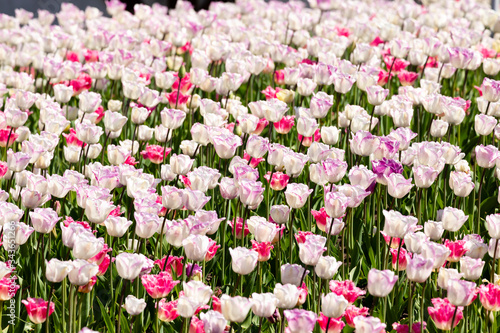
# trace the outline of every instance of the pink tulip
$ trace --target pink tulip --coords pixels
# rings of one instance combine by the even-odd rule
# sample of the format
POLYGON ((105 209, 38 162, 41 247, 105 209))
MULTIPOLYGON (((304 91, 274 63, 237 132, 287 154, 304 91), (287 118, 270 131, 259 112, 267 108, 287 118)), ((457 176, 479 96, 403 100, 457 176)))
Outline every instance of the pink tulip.
MULTIPOLYGON (((29 298, 26 300, 22 300, 22 302, 26 307, 27 312, 30 319, 34 324, 40 324, 46 321, 47 317, 47 302, 40 298, 29 298)), ((49 316, 54 312, 55 308, 55 304, 51 301, 49 308, 49 316)))
POLYGON ((434 298, 430 300, 432 301, 433 307, 428 307, 428 311, 429 315, 438 329, 445 330, 450 330, 458 325, 458 324, 463 317, 463 307, 458 307, 455 318, 452 324, 453 316, 455 311, 455 307, 450 303, 448 299, 434 298))
POLYGON ((174 281, 171 275, 167 272, 163 271, 156 275, 144 275, 140 278, 144 287, 150 296, 155 299, 167 297, 171 290, 181 281, 174 281))

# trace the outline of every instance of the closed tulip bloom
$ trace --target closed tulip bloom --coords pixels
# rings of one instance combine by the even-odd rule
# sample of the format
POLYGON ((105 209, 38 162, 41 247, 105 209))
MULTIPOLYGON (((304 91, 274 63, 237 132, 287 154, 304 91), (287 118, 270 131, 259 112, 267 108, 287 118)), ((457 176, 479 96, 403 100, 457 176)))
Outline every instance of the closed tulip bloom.
POLYGON ((98 224, 100 224, 104 222, 112 210, 116 208, 113 204, 107 201, 93 198, 87 198, 85 205, 85 215, 89 221, 98 224))
POLYGON ((383 88, 378 85, 373 85, 366 88, 368 103, 375 106, 380 105, 383 103, 389 92, 389 90, 383 88))
POLYGON ((443 120, 439 119, 433 119, 431 124, 430 131, 431 136, 437 138, 441 138, 445 136, 448 131, 449 125, 449 123, 443 120))
POLYGON ((419 188, 429 188, 434 182, 439 174, 435 169, 424 165, 419 165, 417 166, 413 166, 412 170, 414 175, 415 185, 419 188))
POLYGON ((220 297, 221 307, 221 311, 224 317, 227 321, 240 323, 244 321, 246 317, 252 306, 252 301, 249 299, 241 296, 231 297, 225 294, 220 297))
POLYGON ((65 103, 69 102, 69 101, 73 95, 73 89, 71 86, 67 86, 63 84, 57 84, 53 86, 54 92, 54 97, 57 102, 61 103, 65 103))
POLYGON ((466 306, 470 304, 473 300, 476 295, 476 283, 462 280, 455 279, 451 279, 448 281, 447 292, 448 290, 447 297, 451 304, 458 306, 466 306))
POLYGON ((422 245, 422 250, 421 254, 424 258, 428 259, 430 258, 434 259, 434 269, 438 269, 443 266, 451 252, 445 245, 440 244, 432 242, 428 242, 422 245))
POLYGON ((194 261, 203 261, 208 250, 210 244, 209 240, 210 240, 207 236, 203 235, 196 235, 192 234, 185 238, 182 242, 183 247, 187 258, 194 261))
POLYGON ((263 318, 267 318, 272 316, 276 310, 279 301, 277 297, 272 293, 262 293, 260 294, 256 293, 252 293, 252 312, 257 316, 263 318))
POLYGON ((385 218, 385 222, 383 231, 387 236, 394 238, 402 238, 416 226, 418 222, 418 219, 412 216, 405 216, 400 213, 396 211, 389 211, 383 210, 383 214, 385 218))
POLYGON ((398 278, 392 271, 388 270, 384 270, 382 271, 374 269, 370 269, 368 276, 368 289, 369 293, 376 297, 386 297, 392 290, 398 278))
POLYGON ((227 177, 223 177, 220 181, 219 186, 220 192, 222 197, 227 200, 231 200, 237 197, 238 195, 238 188, 235 183, 234 179, 227 177))
POLYGON ((239 196, 241 201, 244 205, 249 207, 249 209, 256 209, 264 199, 263 195, 262 195, 265 189, 261 184, 263 183, 245 179, 239 180, 239 196))
POLYGON ((132 123, 136 125, 140 125, 144 123, 147 119, 149 117, 150 113, 148 109, 144 107, 138 107, 136 106, 132 108, 130 119, 132 123))
POLYGON ((101 99, 101 95, 98 93, 86 91, 85 91, 78 95, 79 101, 79 109, 83 112, 87 113, 91 113, 95 111, 100 105, 102 100, 101 99))
POLYGON ((460 279, 462 278, 464 274, 463 273, 459 273, 458 270, 449 268, 444 268, 444 267, 439 269, 439 271, 437 279, 437 283, 439 287, 445 290, 447 289, 449 281, 455 279, 460 279))
POLYGON ((487 216, 486 217, 486 223, 485 221, 486 228, 490 237, 496 239, 500 239, 500 214, 492 214, 487 216))
POLYGON ((422 232, 418 232, 414 233, 410 232, 404 236, 404 242, 406 249, 410 252, 415 254, 419 254, 421 251, 422 244, 428 241, 429 237, 422 232))
POLYGON ((488 246, 488 253, 490 256, 491 257, 495 259, 495 260, 500 258, 500 246, 499 244, 498 246, 497 239, 490 239, 488 246))
POLYGON ((96 238, 93 234, 89 233, 79 233, 75 239, 75 242, 72 251, 74 257, 78 259, 88 260, 99 253, 103 249, 104 245, 104 238, 96 238))
POLYGON ((466 256, 460 258, 460 271, 462 272, 465 279, 473 281, 480 279, 484 268, 485 262, 479 258, 477 259, 466 256))
POLYGON ((295 309, 291 310, 285 310, 284 313, 286 319, 288 323, 288 329, 290 333, 308 333, 312 332, 315 326, 316 322, 317 315, 313 312, 302 309, 295 309))
POLYGON ((297 304, 301 292, 298 287, 292 284, 283 284, 277 283, 274 289, 274 295, 277 297, 278 301, 277 307, 281 309, 289 309, 294 308, 297 304))
POLYGON ((238 247, 233 249, 231 247, 229 250, 231 256, 231 260, 232 268, 235 273, 243 275, 247 275, 251 273, 255 268, 257 264, 258 258, 258 254, 256 251, 242 247, 238 247))
POLYGON ((290 211, 290 207, 289 207, 285 205, 272 205, 270 209, 270 215, 274 222, 280 224, 282 224, 288 222, 289 218, 290 211))
POLYGON ((212 310, 210 310, 204 313, 200 313, 200 318, 203 322, 203 327, 206 333, 224 333, 227 323, 227 322, 223 315, 219 312, 212 310))
POLYGON ((349 171, 348 177, 351 184, 355 186, 359 186, 364 189, 366 189, 376 180, 377 176, 363 165, 353 166, 349 171))
POLYGON ((147 305, 144 299, 139 299, 132 295, 128 295, 125 299, 125 303, 124 306, 123 306, 129 315, 134 316, 141 314, 143 312, 147 305))
POLYGON ((325 245, 326 243, 326 238, 322 236, 316 235, 308 235, 304 243, 299 243, 299 258, 305 265, 314 266, 318 263, 318 261, 326 249, 325 245))
POLYGON ((56 224, 60 219, 55 211, 51 208, 35 208, 35 210, 29 213, 30 219, 35 231, 46 234, 51 232, 56 224))
POLYGON ((161 186, 162 194, 162 203, 165 208, 172 210, 178 209, 182 208, 184 204, 183 201, 184 192, 176 187, 172 186, 163 186, 162 188, 161 186))
POLYGON ((242 141, 240 137, 232 134, 223 134, 216 136, 212 137, 212 141, 216 152, 219 157, 223 159, 228 159, 232 158, 235 154, 237 148, 242 145, 242 141))
POLYGON ((203 208, 208 201, 209 201, 211 197, 207 196, 201 191, 186 189, 184 189, 183 192, 183 204, 186 208, 187 210, 196 211, 197 211, 203 208))
POLYGON ((328 126, 322 126, 321 129, 321 138, 324 143, 328 145, 336 145, 339 139, 339 132, 341 131, 334 126, 326 127, 328 126))
POLYGON ((124 253, 117 254, 115 263, 118 274, 121 278, 132 281, 139 276, 143 267, 146 262, 146 258, 143 254, 128 253, 124 253))
POLYGON ((212 289, 208 286, 203 283, 204 282, 192 280, 187 283, 183 281, 183 287, 184 295, 189 298, 196 301, 200 306, 208 304, 211 298, 212 293, 212 289))
POLYGON ((126 123, 128 119, 127 117, 123 116, 120 112, 116 112, 110 111, 109 110, 104 113, 103 123, 107 133, 121 131, 123 127, 126 123))
POLYGON ((332 279, 337 272, 339 267, 342 265, 342 262, 338 261, 333 257, 327 256, 321 256, 317 262, 314 269, 315 269, 315 273, 322 279, 328 280, 332 279))
POLYGON ((425 235, 429 237, 431 240, 436 241, 441 239, 444 232, 443 222, 430 221, 428 221, 424 223, 424 231, 425 235))
POLYGON ((475 147, 476 159, 477 162, 480 167, 485 168, 490 168, 494 167, 499 154, 498 148, 494 147, 496 146, 489 145, 487 146, 479 145, 475 147))
POLYGON ((324 92, 320 91, 314 95, 311 99, 310 106, 310 112, 313 117, 319 119, 327 117, 328 112, 333 105, 333 96, 329 95, 324 92))
POLYGON ((281 266, 281 281, 283 285, 288 284, 292 284, 298 287, 303 276, 307 275, 310 272, 303 267, 297 264, 285 264, 281 266))
POLYGON ((252 114, 244 114, 239 116, 238 116, 237 120, 241 129, 243 133, 249 134, 253 133, 256 129, 259 121, 258 117, 252 114))
POLYGON ((160 218, 155 213, 139 212, 135 212, 134 215, 136 222, 135 232, 138 237, 142 238, 147 239, 153 236, 157 232, 160 227, 161 223, 160 218))
POLYGON ((312 193, 312 190, 308 188, 309 187, 305 184, 293 183, 289 183, 285 192, 285 195, 287 203, 291 208, 298 209, 302 208, 305 204, 309 195, 312 193))
POLYGON ((337 318, 341 317, 344 313, 349 303, 342 295, 337 295, 334 293, 330 293, 321 296, 321 308, 322 312, 326 317, 333 318, 337 318))
POLYGON ((95 276, 98 273, 99 269, 98 265, 94 264, 95 263, 90 263, 84 260, 77 259, 72 262, 73 267, 72 268, 68 275, 71 284, 78 286, 82 286, 88 284, 91 278, 95 276))
POLYGON ((267 153, 269 146, 269 140, 260 136, 256 135, 251 135, 247 141, 246 150, 249 155, 254 158, 261 158, 267 153))
POLYGON ((338 192, 330 192, 325 195, 325 208, 328 215, 332 218, 338 218, 342 217, 345 213, 348 206, 349 200, 347 196, 342 193, 338 192))
POLYGON ((361 156, 368 156, 375 151, 375 150, 379 145, 379 138, 366 131, 358 131, 349 141, 351 150, 353 154, 361 156))
POLYGON ((410 281, 421 283, 425 282, 431 274, 434 267, 434 258, 424 258, 422 255, 414 254, 410 259, 408 256, 408 261, 406 269, 407 277, 410 281))
POLYGON ((298 119, 297 124, 297 132, 301 135, 305 137, 312 137, 314 134, 319 125, 318 124, 316 120, 317 119, 306 117, 308 116, 303 116, 298 119))
POLYGON ((186 113, 182 111, 174 109, 169 109, 165 108, 160 112, 161 120, 163 125, 171 130, 174 130, 180 127, 183 123, 186 117, 186 113))
POLYGON ((443 224, 443 228, 448 231, 455 232, 459 230, 468 219, 469 216, 466 216, 462 210, 455 208, 451 207, 447 207, 443 209, 441 216, 441 220, 443 224))
POLYGON ((177 302, 177 309, 178 315, 179 315, 184 318, 191 318, 199 307, 200 305, 197 301, 190 298, 186 296, 180 296, 177 302))
POLYGON ((141 281, 144 287, 148 293, 153 299, 157 299, 167 297, 172 290, 180 281, 174 281, 169 272, 163 271, 156 275, 151 274, 141 275, 141 281))
POLYGON ((45 322, 50 315, 54 312, 55 308, 55 304, 52 302, 50 302, 50 306, 48 306, 48 302, 43 300, 42 298, 29 298, 26 300, 22 300, 22 303, 25 305, 30 321, 35 324, 40 324, 45 322), (47 310, 49 311, 47 316, 47 310))
POLYGON ((68 274, 73 268, 72 262, 66 261, 61 261, 55 258, 54 258, 49 261, 46 261, 46 268, 45 275, 48 281, 55 283, 61 282, 68 274))
POLYGON ((456 196, 463 197, 467 197, 471 193, 475 186, 470 175, 464 172, 451 171, 450 175, 449 182, 450 189, 451 188, 456 196))
POLYGON ((407 195, 411 189, 414 185, 412 183, 412 179, 405 179, 403 175, 396 173, 394 173, 387 177, 388 194, 395 198, 401 198, 407 195))
POLYGON ((188 224, 187 224, 185 220, 175 220, 171 221, 167 221, 166 230, 166 242, 175 247, 181 247, 184 239, 190 235, 190 228, 188 224))
POLYGON ((29 163, 31 158, 30 155, 26 154, 22 152, 18 152, 14 153, 15 152, 11 149, 10 148, 7 152, 7 166, 10 171, 15 172, 20 172, 24 170, 29 163))
POLYGON ((479 288, 479 295, 481 303, 486 310, 494 312, 500 311, 500 286, 490 283, 487 285, 481 285, 479 288))
POLYGON ((380 319, 375 317, 370 317, 358 316, 354 318, 355 333, 383 333, 385 332, 386 324, 382 323, 381 323, 380 319))
POLYGON ((247 224, 250 232, 254 235, 256 242, 269 242, 273 241, 278 231, 275 224, 268 222, 265 218, 256 216, 252 216, 247 220, 247 224))
POLYGON ((129 220, 128 221, 125 217, 113 216, 109 216, 104 222, 108 234, 113 237, 122 237, 128 229, 128 228, 133 222, 129 220))
POLYGON ((269 122, 274 123, 280 121, 285 114, 288 110, 288 105, 284 102, 283 102, 278 99, 274 98, 269 100, 262 104, 262 107, 263 117, 269 121, 269 122))
POLYGON ((487 136, 491 134, 497 124, 497 120, 494 117, 486 115, 480 114, 475 116, 475 120, 474 125, 475 130, 478 135, 487 136))
POLYGON ((481 89, 482 97, 486 99, 489 102, 496 102, 500 100, 500 82, 498 81, 487 78, 484 78, 483 82, 480 88, 481 89))

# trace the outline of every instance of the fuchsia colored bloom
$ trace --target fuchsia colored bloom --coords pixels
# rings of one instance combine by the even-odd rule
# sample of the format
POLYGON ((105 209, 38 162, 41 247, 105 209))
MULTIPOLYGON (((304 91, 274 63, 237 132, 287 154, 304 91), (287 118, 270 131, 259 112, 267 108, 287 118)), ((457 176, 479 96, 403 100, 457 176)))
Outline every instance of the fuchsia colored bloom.
POLYGON ((255 130, 252 134, 258 135, 262 133, 262 131, 266 128, 269 123, 269 121, 265 118, 260 118, 259 121, 255 130))
POLYGON ((68 51, 66 53, 66 59, 69 61, 75 62, 79 62, 79 57, 77 53, 76 52, 68 51))
MULTIPOLYGON (((180 92, 181 94, 185 94, 189 93, 190 89, 192 86, 192 84, 190 80, 190 75, 191 74, 187 73, 186 74, 181 80, 180 85, 180 92)), ((174 72, 174 76, 176 79, 172 86, 172 91, 176 93, 178 93, 177 92, 179 88, 179 83, 178 74, 174 72)))
POLYGON ((5 162, 0 162, 0 179, 6 174, 8 170, 7 163, 5 162))
POLYGON ((314 218, 315 219, 319 229, 321 230, 325 230, 327 222, 327 221, 329 218, 325 208, 323 207, 321 207, 319 211, 313 210, 311 210, 311 213, 314 218))
POLYGON ((213 310, 218 312, 222 313, 221 307, 221 303, 220 298, 214 295, 212 295, 212 306, 213 310))
MULTIPOLYGON (((288 184, 288 182, 290 178, 290 176, 281 172, 274 172, 272 175, 271 183, 270 184, 270 188, 276 191, 280 191, 284 189, 288 184)), ((271 176, 271 172, 268 172, 264 177, 269 183, 269 179, 271 176)))
POLYGON ((195 316, 194 315, 191 319, 191 321, 189 329, 189 333, 205 333, 203 320, 202 321, 195 316))
POLYGON ((490 283, 487 285, 481 285, 479 288, 479 293, 480 301, 484 308, 489 311, 500 311, 500 286, 495 284, 490 283))
POLYGON ((76 133, 76 130, 72 128, 69 129, 69 134, 64 133, 62 134, 65 138, 66 139, 66 143, 68 146, 72 146, 72 145, 81 147, 85 145, 82 141, 78 140, 76 133))
POLYGON ((466 245, 466 241, 462 240, 452 241, 448 241, 450 240, 446 239, 444 244, 451 252, 447 259, 448 261, 452 262, 456 262, 460 261, 460 259, 467 251, 466 245))
POLYGON ((184 257, 168 256, 168 260, 166 256, 161 259, 154 261, 154 264, 159 266, 161 270, 163 270, 171 274, 173 273, 177 276, 178 276, 182 275, 183 267, 183 261, 184 257), (166 263, 164 262, 167 261, 166 263))
POLYGON ((164 271, 156 275, 144 275, 140 278, 144 287, 150 296, 155 299, 166 297, 171 291, 180 281, 174 281, 169 273, 164 271))
POLYGON ((84 54, 85 61, 88 62, 95 62, 99 61, 99 55, 97 50, 91 50, 87 49, 84 54))
POLYGON ((429 315, 434 322, 437 328, 443 330, 450 330, 458 325, 458 324, 463 317, 463 307, 459 307, 454 322, 452 326, 453 314, 456 308, 447 299, 437 298, 430 299, 434 307, 428 307, 428 311, 429 315))
POLYGON ((328 327, 328 331, 326 332, 326 328, 327 324, 329 318, 324 315, 321 312, 320 315, 318 319, 317 320, 318 325, 319 325, 322 332, 323 332, 330 333, 340 333, 346 324, 339 318, 330 318, 329 326, 328 327))
POLYGON ((282 89, 278 87, 275 89, 274 89, 270 86, 269 86, 265 88, 267 89, 262 90, 261 93, 264 94, 264 95, 266 99, 267 100, 271 99, 276 98, 276 94, 282 89))
POLYGON ((18 135, 13 130, 11 134, 11 129, 8 127, 4 129, 0 129, 0 147, 8 147, 12 145, 18 137, 18 135), (8 144, 7 145, 7 140, 9 140, 8 144), (10 138, 9 136, 10 133, 10 138))
POLYGON ((161 299, 158 305, 158 319, 165 322, 169 322, 175 320, 179 315, 177 309, 177 300, 172 301, 168 303, 165 299, 161 299))
POLYGON ((285 116, 279 121, 274 123, 273 125, 277 133, 284 134, 288 134, 294 125, 295 123, 295 116, 293 115, 288 115, 290 116, 285 116))
POLYGON ((80 74, 77 79, 69 81, 69 85, 73 87, 74 95, 78 95, 79 94, 83 91, 85 90, 89 90, 92 86, 92 79, 89 74, 84 73, 80 73, 80 74))
POLYGON ((410 64, 408 61, 390 56, 385 56, 384 59, 385 64, 388 71, 391 71, 391 73, 398 73, 404 70, 410 64), (391 68, 392 66, 392 71, 390 70, 391 68))
POLYGON ((270 252, 273 248, 273 245, 269 242, 262 242, 260 243, 254 240, 251 240, 252 244, 252 249, 256 251, 259 256, 257 261, 264 262, 270 259, 270 252))
POLYGON ((309 137, 303 137, 302 135, 298 134, 298 138, 299 142, 302 142, 301 146, 310 147, 313 141, 314 142, 318 142, 321 138, 320 130, 318 127, 315 132, 313 136, 309 137))
POLYGON ((392 238, 385 233, 386 232, 381 231, 381 233, 387 245, 388 245, 392 248, 390 249, 398 249, 399 245, 403 246, 405 241, 399 238, 393 237, 392 238))
POLYGON ((249 163, 250 167, 255 168, 257 167, 259 163, 265 160, 264 158, 252 158, 245 150, 244 155, 244 159, 248 161, 249 161, 249 163))
POLYGON ((190 97, 190 95, 185 95, 181 93, 178 94, 177 90, 176 90, 166 94, 167 99, 171 107, 174 108, 177 104, 177 107, 185 105, 188 101, 190 97))
POLYGON ((400 81, 403 86, 409 86, 413 85, 417 78, 418 78, 419 74, 414 72, 411 72, 404 70, 398 73, 398 77, 400 81))
MULTIPOLYGON (((40 324, 46 321, 47 317, 47 308, 48 302, 43 300, 42 298, 29 298, 26 300, 22 300, 22 302, 26 307, 30 320, 35 324, 40 324)), ((51 301, 49 308, 49 317, 53 313, 55 308, 55 304, 51 301)))
POLYGON ((353 305, 349 305, 346 309, 344 316, 344 317, 346 321, 347 325, 354 328, 354 318, 358 317, 359 316, 363 316, 365 317, 369 315, 369 309, 365 307, 361 307, 359 308, 353 305))
POLYGON ((297 231, 299 232, 295 233, 295 238, 298 244, 302 244, 305 243, 307 236, 312 235, 313 235, 313 233, 309 231, 297 231))
POLYGON ((239 216, 236 220, 236 226, 234 226, 234 219, 231 221, 229 223, 232 229, 232 234, 236 233, 236 237, 237 239, 241 239, 243 237, 248 235, 250 231, 249 230, 247 225, 245 223, 244 235, 242 235, 243 223, 243 219, 240 217, 239 216))
POLYGON ((399 272, 405 270, 408 262, 408 259, 407 255, 409 255, 411 259, 411 253, 409 253, 403 248, 400 249, 399 254, 399 264, 397 263, 398 251, 398 250, 394 248, 390 248, 390 250, 392 257, 392 265, 394 269, 399 268, 399 272))
POLYGON ((164 157, 168 156, 171 151, 171 148, 167 148, 166 151, 162 146, 156 145, 146 145, 146 150, 141 152, 142 157, 149 160, 153 163, 157 164, 161 164, 163 161, 164 157))
POLYGON ((5 278, 0 279, 0 301, 6 301, 14 297, 20 287, 8 277, 3 277, 5 278))
POLYGON ((355 286, 354 282, 349 280, 342 281, 332 280, 329 284, 330 290, 337 295, 341 295, 351 304, 355 302, 358 298, 358 297, 366 294, 367 292, 355 286))
MULTIPOLYGON (((408 325, 404 324, 397 323, 393 323, 392 327, 396 332, 396 333, 421 333, 422 331, 421 322, 416 322, 418 323, 413 323, 411 332, 409 330, 409 329, 408 325)), ((423 322, 423 326, 425 329, 426 325, 426 322, 423 322)))
POLYGON ((279 85, 283 85, 284 83, 284 81, 285 75, 283 70, 276 70, 274 76, 275 83, 279 85))
POLYGON ((211 260, 215 255, 217 251, 220 247, 214 240, 210 239, 209 242, 210 246, 209 244, 208 250, 205 256, 205 261, 207 262, 211 260))
POLYGON ((90 293, 92 290, 97 281, 97 276, 92 276, 89 281, 86 285, 80 286, 78 287, 78 291, 82 293, 90 293))

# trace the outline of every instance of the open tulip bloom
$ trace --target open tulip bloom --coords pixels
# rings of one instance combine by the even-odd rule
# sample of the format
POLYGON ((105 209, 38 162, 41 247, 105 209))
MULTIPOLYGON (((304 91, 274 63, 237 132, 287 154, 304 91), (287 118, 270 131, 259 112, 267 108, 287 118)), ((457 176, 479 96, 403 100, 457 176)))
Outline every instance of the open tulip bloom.
POLYGON ((214 332, 388 332, 499 332, 500 323, 500 188, 500 15, 486 1, 356 1, 310 0, 306 2, 249 1, 213 2, 205 10, 196 10, 188 1, 177 1, 175 8, 137 3, 130 12, 120 0, 105 0, 105 12, 91 6, 83 10, 64 2, 59 12, 15 10, 15 16, 0 15, 0 251, 0 327, 18 332, 214 332))

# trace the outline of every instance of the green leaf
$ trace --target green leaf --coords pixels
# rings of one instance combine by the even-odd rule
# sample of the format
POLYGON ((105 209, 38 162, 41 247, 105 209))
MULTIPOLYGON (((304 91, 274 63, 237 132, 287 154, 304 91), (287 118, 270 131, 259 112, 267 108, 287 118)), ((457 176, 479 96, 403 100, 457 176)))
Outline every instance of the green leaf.
POLYGON ((109 316, 108 312, 104 307, 99 298, 97 298, 98 303, 101 310, 101 313, 105 322, 108 332, 113 333, 115 332, 115 328, 110 317, 109 316))

